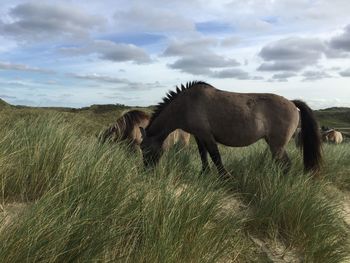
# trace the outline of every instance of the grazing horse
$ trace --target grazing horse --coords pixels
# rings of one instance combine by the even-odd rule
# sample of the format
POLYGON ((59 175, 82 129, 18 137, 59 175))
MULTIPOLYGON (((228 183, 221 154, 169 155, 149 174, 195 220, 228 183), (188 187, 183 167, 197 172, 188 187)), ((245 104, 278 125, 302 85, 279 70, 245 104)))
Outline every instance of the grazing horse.
POLYGON ((322 134, 322 137, 323 141, 327 142, 331 142, 336 144, 340 144, 343 140, 343 138, 342 133, 333 129, 328 131, 327 131, 322 134))
MULTIPOLYGON (((113 141, 111 142, 123 141, 127 142, 130 147, 131 151, 138 151, 141 143, 142 139, 141 133, 139 127, 145 128, 149 123, 150 119, 150 115, 145 112, 138 110, 132 110, 123 114, 116 122, 116 123, 109 127, 100 134, 99 137, 100 142, 104 143, 108 140, 113 141)), ((177 129, 171 133, 163 143, 163 149, 167 150, 174 145, 177 144, 183 147, 189 145, 190 135, 182 130, 177 129)))
POLYGON ((146 128, 140 128, 143 138, 141 146, 145 166, 156 165, 162 154, 161 147, 165 138, 174 130, 179 128, 191 134, 195 137, 202 163, 202 172, 208 168, 207 155, 208 151, 221 177, 231 176, 223 166, 217 143, 229 146, 240 147, 247 146, 261 139, 265 139, 275 159, 283 163, 288 170, 290 163, 285 147, 295 131, 301 117, 301 139, 302 143, 304 167, 306 171, 311 171, 317 174, 321 161, 321 143, 318 125, 310 108, 302 101, 290 101, 280 96, 272 94, 244 93, 237 93, 220 90, 204 82, 188 82, 185 86, 177 87, 175 91, 170 91, 160 104, 158 104, 151 118, 150 122, 146 128))

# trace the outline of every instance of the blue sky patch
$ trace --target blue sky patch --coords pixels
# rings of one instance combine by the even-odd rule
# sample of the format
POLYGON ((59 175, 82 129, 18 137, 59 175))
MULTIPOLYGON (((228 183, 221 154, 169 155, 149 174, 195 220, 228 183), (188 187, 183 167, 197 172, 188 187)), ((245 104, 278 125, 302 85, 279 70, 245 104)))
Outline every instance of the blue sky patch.
POLYGON ((207 34, 213 34, 226 33, 230 33, 234 32, 234 29, 230 24, 222 22, 216 21, 208 21, 204 22, 200 22, 195 24, 196 30, 202 33, 207 34))
POLYGON ((279 20, 279 17, 277 16, 268 16, 264 17, 260 20, 267 22, 267 23, 275 25, 278 24, 279 20))

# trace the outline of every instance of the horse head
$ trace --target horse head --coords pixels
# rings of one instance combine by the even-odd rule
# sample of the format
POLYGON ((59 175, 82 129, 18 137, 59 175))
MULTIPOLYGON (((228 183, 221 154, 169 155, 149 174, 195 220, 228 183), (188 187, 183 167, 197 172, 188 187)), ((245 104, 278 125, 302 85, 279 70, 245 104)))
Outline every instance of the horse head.
POLYGON ((145 129, 143 127, 139 127, 141 132, 142 140, 140 147, 142 151, 143 157, 143 159, 145 167, 152 167, 156 165, 159 161, 159 160, 163 153, 163 146, 162 148, 163 141, 159 141, 157 137, 155 136, 148 136, 145 129))

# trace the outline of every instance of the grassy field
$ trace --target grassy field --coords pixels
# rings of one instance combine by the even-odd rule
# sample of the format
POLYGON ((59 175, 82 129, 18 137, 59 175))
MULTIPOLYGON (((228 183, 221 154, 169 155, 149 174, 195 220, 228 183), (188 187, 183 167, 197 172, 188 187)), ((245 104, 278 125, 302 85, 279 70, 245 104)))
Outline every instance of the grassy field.
POLYGON ((300 153, 291 142, 288 151, 293 163, 291 171, 285 176, 273 161, 263 141, 246 148, 233 148, 221 147, 224 163, 235 177, 224 183, 218 179, 215 169, 204 175, 200 175, 200 162, 195 144, 186 149, 173 149, 164 156, 156 170, 143 170, 141 157, 130 154, 125 145, 100 145, 95 137, 101 129, 114 121, 126 108, 121 105, 106 107, 98 106, 79 110, 18 108, 0 105, 0 204, 0 262, 326 262, 347 262, 350 258, 350 221, 347 209, 350 205, 350 144, 334 145, 323 145, 325 160, 320 180, 303 173, 300 153))

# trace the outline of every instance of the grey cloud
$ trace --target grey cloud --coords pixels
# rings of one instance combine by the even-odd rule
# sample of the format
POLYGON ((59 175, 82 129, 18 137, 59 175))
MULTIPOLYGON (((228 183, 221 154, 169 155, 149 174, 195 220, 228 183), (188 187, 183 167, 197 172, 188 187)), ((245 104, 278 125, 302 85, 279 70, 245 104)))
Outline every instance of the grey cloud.
POLYGON ((251 79, 248 73, 240 69, 224 69, 226 70, 217 71, 213 71, 211 75, 212 77, 217 78, 232 78, 244 80, 247 79, 251 79))
POLYGON ((216 39, 210 38, 201 38, 197 39, 181 41, 172 41, 163 53, 163 56, 174 56, 179 58, 173 63, 168 65, 169 68, 181 70, 183 72, 189 73, 195 75, 208 75, 208 76, 213 74, 212 69, 215 68, 223 68, 234 67, 240 65, 235 59, 227 58, 223 56, 216 54, 211 48, 216 46, 218 43, 216 39))
POLYGON ((349 25, 345 27, 344 32, 340 35, 332 38, 329 43, 331 48, 339 50, 344 50, 342 51, 350 52, 350 25, 349 25))
POLYGON ((96 40, 88 43, 85 46, 77 47, 61 48, 60 51, 65 54, 70 55, 77 56, 89 54, 97 54, 101 59, 118 62, 127 61, 133 61, 137 63, 147 63, 151 62, 151 59, 147 53, 142 49, 132 44, 116 43, 106 40, 96 40))
POLYGON ((8 15, 12 18, 10 22, 5 22, 0 20, 0 34, 6 35, 25 41, 31 41, 39 39, 48 41, 52 38, 57 38, 68 37, 79 38, 88 36, 90 30, 102 26, 105 20, 101 17, 86 14, 78 8, 64 4, 58 4, 52 5, 42 2, 30 2, 26 3, 20 4, 12 9, 8 15))
POLYGON ((218 43, 215 39, 211 38, 201 38, 199 39, 183 41, 172 41, 166 49, 163 54, 163 56, 177 56, 190 55, 207 53, 211 52, 210 47, 214 46, 218 43))
POLYGON ((167 65, 173 69, 178 69, 184 72, 190 73, 196 75, 206 75, 211 73, 210 68, 222 68, 236 66, 240 65, 236 60, 232 59, 228 59, 218 55, 214 54, 210 54, 204 55, 199 56, 186 56, 177 60, 173 64, 167 65))
POLYGON ((318 39, 296 38, 288 38, 273 42, 262 48, 263 49, 259 52, 259 56, 264 59, 265 63, 264 63, 257 69, 263 71, 299 71, 306 67, 310 65, 315 65, 321 57, 326 48, 323 42, 318 39))
POLYGON ((350 68, 347 69, 343 71, 339 72, 340 76, 345 77, 350 77, 350 68))
POLYGON ((294 73, 288 72, 284 72, 282 73, 274 74, 272 77, 273 80, 283 81, 287 81, 289 79, 287 78, 294 77, 297 75, 294 73))
POLYGON ((314 81, 320 79, 327 78, 331 78, 332 76, 325 72, 321 71, 306 71, 301 75, 304 77, 303 81, 314 81))
POLYGON ((329 41, 325 43, 327 44, 324 54, 325 52, 326 57, 331 59, 344 58, 348 58, 350 57, 350 53, 340 49, 333 48, 329 41))
POLYGON ((222 40, 220 44, 221 46, 226 47, 231 47, 237 45, 241 40, 241 38, 237 36, 232 36, 234 37, 228 37, 222 40))
POLYGON ((91 80, 99 82, 104 82, 111 83, 120 84, 131 83, 126 79, 119 78, 107 76, 95 74, 88 74, 84 75, 76 74, 67 74, 70 76, 74 78, 86 80, 91 80))
POLYGON ((121 90, 148 90, 156 88, 165 87, 162 85, 157 81, 150 83, 134 82, 124 78, 121 78, 103 75, 95 74, 68 74, 68 76, 78 79, 92 81, 100 83, 109 83, 118 85, 118 89, 121 90))
POLYGON ((301 70, 301 69, 306 66, 301 62, 297 61, 289 61, 284 62, 273 62, 265 63, 261 64, 258 68, 259 71, 297 71, 301 70))
POLYGON ((194 23, 190 20, 181 15, 177 12, 172 11, 169 9, 160 9, 155 6, 151 8, 144 6, 136 6, 126 11, 115 12, 114 18, 120 31, 142 31, 163 32, 176 31, 180 32, 189 31, 194 31, 195 27, 194 23))
POLYGON ((0 62, 0 70, 13 70, 17 71, 34 72, 50 74, 54 73, 54 71, 50 70, 33 67, 23 64, 8 63, 4 62, 0 62))
POLYGON ((136 90, 140 91, 143 90, 145 91, 153 89, 164 88, 165 86, 161 84, 157 81, 156 81, 152 83, 145 83, 135 82, 131 82, 122 87, 121 86, 121 90, 129 91, 132 90, 136 90))
POLYGON ((250 78, 253 80, 264 80, 264 77, 260 76, 254 76, 250 78))

